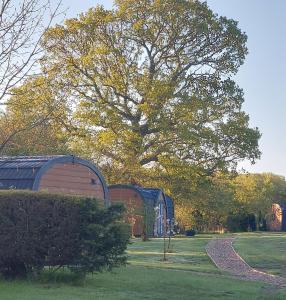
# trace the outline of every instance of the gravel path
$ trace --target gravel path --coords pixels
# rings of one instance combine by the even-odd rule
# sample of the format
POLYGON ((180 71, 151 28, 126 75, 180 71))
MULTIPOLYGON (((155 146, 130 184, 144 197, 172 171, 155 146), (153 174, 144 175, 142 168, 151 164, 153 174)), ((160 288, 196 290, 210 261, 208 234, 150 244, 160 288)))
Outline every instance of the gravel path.
POLYGON ((219 238, 211 240, 206 247, 206 251, 208 255, 219 269, 226 271, 234 275, 241 277, 242 279, 246 279, 256 281, 260 281, 274 285, 286 287, 286 278, 278 276, 265 273, 252 268, 237 254, 232 245, 235 238, 219 238))

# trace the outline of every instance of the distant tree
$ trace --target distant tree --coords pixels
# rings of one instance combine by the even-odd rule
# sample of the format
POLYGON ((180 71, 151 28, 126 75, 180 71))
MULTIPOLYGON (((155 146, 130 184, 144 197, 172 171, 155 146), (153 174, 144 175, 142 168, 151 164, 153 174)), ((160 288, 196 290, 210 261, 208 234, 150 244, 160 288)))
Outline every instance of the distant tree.
POLYGON ((0 114, 0 153, 7 155, 21 155, 67 153, 67 141, 66 130, 63 124, 66 122, 69 111, 61 97, 53 93, 53 88, 49 84, 48 78, 42 76, 34 79, 28 80, 20 87, 13 89, 14 95, 9 98, 6 103, 6 109, 0 114))
POLYGON ((44 32, 51 24, 58 12, 59 3, 52 9, 49 0, 2 0, 0 4, 0 100, 4 100, 11 92, 11 88, 15 87, 22 83, 28 76, 39 70, 37 63, 42 51, 40 43, 44 32))
MULTIPOLYGON (((59 13, 59 9, 60 1, 52 5, 49 0, 2 0, 0 4, 0 105, 5 106, 11 95, 15 94, 16 90, 20 85, 25 83, 30 76, 37 74, 41 71, 39 64, 39 59, 42 55, 42 48, 40 43, 44 33, 51 25, 59 13)), ((29 123, 25 122, 20 123, 15 122, 14 117, 7 113, 5 109, 2 109, 0 119, 0 150, 1 154, 6 147, 17 140, 15 138, 25 131, 33 131, 38 125, 44 123, 36 118, 29 123)), ((25 100, 28 101, 28 95, 25 100)), ((29 86, 31 87, 31 80, 29 86)))
POLYGON ((234 191, 229 176, 221 174, 216 174, 215 176, 200 181, 192 189, 186 190, 188 189, 183 190, 179 197, 180 200, 176 202, 176 218, 181 227, 190 229, 191 228, 201 231, 218 231, 223 230, 228 215, 233 212, 236 206, 234 196, 234 191))
POLYGON ((231 230, 237 231, 250 229, 255 230, 255 228, 263 227, 263 223, 270 210, 273 203, 280 203, 286 200, 286 182, 284 177, 270 173, 250 174, 240 174, 234 177, 224 174, 217 173, 215 176, 198 181, 196 185, 188 186, 183 184, 180 192, 175 190, 174 193, 178 197, 176 213, 176 217, 182 227, 199 229, 199 231, 223 228, 226 226, 231 230))
POLYGON ((286 197, 286 182, 284 177, 270 173, 262 173, 260 174, 246 174, 240 175, 233 180, 232 184, 234 185, 235 193, 235 199, 238 203, 238 207, 243 207, 247 213, 254 213, 257 217, 260 215, 265 216, 269 211, 273 203, 281 203, 286 197))

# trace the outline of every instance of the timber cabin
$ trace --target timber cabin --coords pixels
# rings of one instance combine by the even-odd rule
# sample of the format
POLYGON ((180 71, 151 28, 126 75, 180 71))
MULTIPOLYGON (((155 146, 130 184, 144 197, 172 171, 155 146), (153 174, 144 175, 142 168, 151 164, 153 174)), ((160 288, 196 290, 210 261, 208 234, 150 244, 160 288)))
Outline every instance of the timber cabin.
POLYGON ((26 189, 36 191, 42 190, 54 193, 61 193, 73 195, 92 197, 96 198, 106 206, 108 206, 108 188, 102 175, 95 165, 88 161, 71 155, 59 155, 57 156, 32 156, 0 157, 0 189, 26 189))
POLYGON ((161 189, 153 188, 143 188, 138 186, 132 185, 119 184, 109 186, 109 198, 111 203, 123 203, 127 209, 127 220, 131 225, 132 236, 141 236, 144 234, 148 237, 162 237, 167 229, 166 227, 166 222, 169 217, 168 212, 172 219, 172 224, 174 219, 174 208, 172 199, 166 196, 161 189), (166 202, 167 208, 165 205, 166 202))

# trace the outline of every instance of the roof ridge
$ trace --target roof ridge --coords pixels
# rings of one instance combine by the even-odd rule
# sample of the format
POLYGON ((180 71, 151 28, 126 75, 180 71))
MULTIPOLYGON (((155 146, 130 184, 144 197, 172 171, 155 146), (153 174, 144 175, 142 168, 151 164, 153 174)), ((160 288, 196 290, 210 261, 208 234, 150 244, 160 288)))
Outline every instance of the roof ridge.
POLYGON ((25 155, 21 155, 19 156, 0 156, 0 160, 9 160, 26 159, 35 159, 50 158, 59 157, 68 156, 70 155, 31 155, 33 156, 25 155))

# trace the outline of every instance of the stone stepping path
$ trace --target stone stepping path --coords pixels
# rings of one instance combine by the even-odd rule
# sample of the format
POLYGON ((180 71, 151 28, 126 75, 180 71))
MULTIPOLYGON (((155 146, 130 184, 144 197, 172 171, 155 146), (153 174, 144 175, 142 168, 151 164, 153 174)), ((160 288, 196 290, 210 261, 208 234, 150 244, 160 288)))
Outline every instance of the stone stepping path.
POLYGON ((206 249, 207 254, 218 268, 224 271, 226 271, 243 279, 246 279, 254 281, 259 281, 278 286, 286 287, 286 278, 262 272, 255 269, 251 267, 238 255, 234 249, 232 244, 235 238, 217 238, 212 240, 207 244, 206 249))

